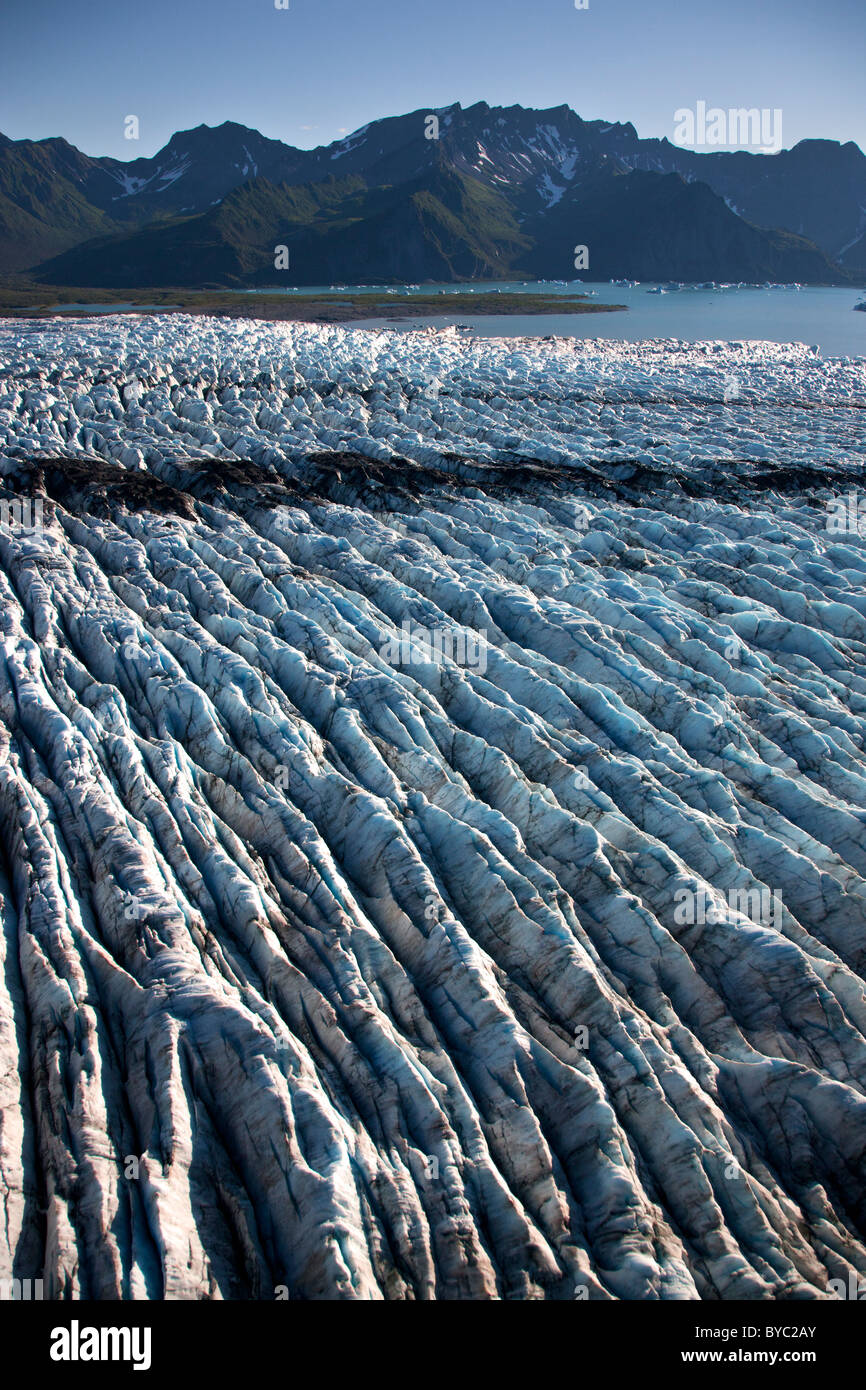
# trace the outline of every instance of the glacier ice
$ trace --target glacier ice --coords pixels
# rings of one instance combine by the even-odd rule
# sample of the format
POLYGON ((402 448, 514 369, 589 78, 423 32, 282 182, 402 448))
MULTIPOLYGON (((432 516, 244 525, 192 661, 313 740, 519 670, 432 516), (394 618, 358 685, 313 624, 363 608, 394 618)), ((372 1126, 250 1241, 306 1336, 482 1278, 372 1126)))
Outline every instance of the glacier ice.
POLYGON ((0 813, 5 851, 0 868, 0 1277, 44 1278, 51 1297, 387 1299, 825 1299, 831 1281, 866 1276, 866 525, 828 530, 827 504, 863 485, 866 364, 795 345, 530 341, 167 317, 0 323, 0 586, 0 813), (412 629, 476 639, 482 662, 407 641, 412 629))

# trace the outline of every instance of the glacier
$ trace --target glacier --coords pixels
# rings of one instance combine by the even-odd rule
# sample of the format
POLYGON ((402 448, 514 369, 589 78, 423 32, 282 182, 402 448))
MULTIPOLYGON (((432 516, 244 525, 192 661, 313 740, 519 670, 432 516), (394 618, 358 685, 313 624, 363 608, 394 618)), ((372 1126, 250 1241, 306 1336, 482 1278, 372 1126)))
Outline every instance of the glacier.
POLYGON ((432 328, 409 333, 168 316, 0 322, 0 814, 4 849, 0 867, 0 1278, 44 1279, 47 1297, 113 1299, 570 1300, 823 1299, 866 1276, 866 505, 866 362, 795 344, 478 339, 432 328))

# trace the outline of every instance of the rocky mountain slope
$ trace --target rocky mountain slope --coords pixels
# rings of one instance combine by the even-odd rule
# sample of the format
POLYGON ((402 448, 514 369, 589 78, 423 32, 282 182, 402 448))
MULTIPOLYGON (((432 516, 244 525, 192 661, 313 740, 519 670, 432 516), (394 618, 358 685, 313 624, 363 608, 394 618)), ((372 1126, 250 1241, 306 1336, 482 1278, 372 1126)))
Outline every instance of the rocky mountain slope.
MULTIPOLYGON (((709 234, 709 246, 723 245, 721 258, 705 248, 698 278, 724 278, 723 261, 735 279, 767 278, 766 257, 744 253, 742 243, 757 228, 787 232, 814 244, 804 265, 777 248, 781 278, 832 281, 866 270, 866 157, 852 142, 806 141, 775 155, 684 150, 665 140, 641 140, 632 125, 583 120, 566 106, 540 111, 477 104, 467 109, 457 105, 377 121, 329 146, 303 151, 233 123, 178 132, 157 155, 128 162, 85 156, 63 141, 0 141, 0 270, 34 270, 66 251, 68 255, 39 273, 55 284, 62 270, 70 284, 127 285, 157 284, 168 248, 189 246, 192 234, 207 237, 227 198, 227 220, 236 217, 243 200, 273 203, 267 221, 292 234, 292 218, 279 218, 279 202, 329 201, 319 186, 361 187, 365 195, 344 211, 373 263, 333 240, 332 218, 306 223, 298 283, 310 283, 333 262, 340 281, 353 279, 355 261, 366 267, 363 280, 406 278, 400 254, 406 235, 417 237, 417 252, 407 258, 420 278, 463 278, 466 256, 478 276, 526 269, 550 278, 569 277, 576 234, 551 247, 553 231, 568 208, 594 210, 598 180, 632 173, 679 177, 657 187, 669 191, 667 221, 691 211, 674 189, 680 180, 707 185, 720 201, 709 234), (419 194, 429 203, 444 178, 489 213, 478 248, 477 229, 462 220, 460 198, 440 200, 430 224, 416 214, 419 194), (723 205, 750 230, 732 231, 723 205), (534 255, 522 256, 521 236, 532 240, 534 255), (122 280, 121 271, 133 264, 138 278, 122 280), (190 233, 184 219, 201 218, 190 233)), ((214 265, 229 284, 248 242, 274 272, 274 243, 254 240, 259 225, 251 205, 251 219, 221 258, 204 252, 203 278, 214 265)), ((613 275, 649 274, 640 224, 627 221, 619 231, 625 254, 612 258, 607 241, 595 246, 596 256, 610 260, 613 275)), ((702 215, 682 228, 696 245, 706 237, 706 195, 702 215)), ((684 278, 672 253, 660 271, 665 278, 684 278)), ((663 259, 665 242, 651 253, 663 259)))

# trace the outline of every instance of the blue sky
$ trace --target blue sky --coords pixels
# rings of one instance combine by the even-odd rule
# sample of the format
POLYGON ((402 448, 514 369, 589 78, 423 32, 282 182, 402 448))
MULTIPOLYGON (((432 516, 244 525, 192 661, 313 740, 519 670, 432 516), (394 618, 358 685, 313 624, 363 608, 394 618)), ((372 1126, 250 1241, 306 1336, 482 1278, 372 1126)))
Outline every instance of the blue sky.
POLYGON ((589 9, 577 11, 573 0, 289 0, 289 9, 277 10, 273 0, 0 0, 0 130, 14 138, 62 135, 88 153, 130 158, 154 153, 175 130, 232 119, 303 148, 330 141, 376 117, 459 102, 545 107, 566 103, 587 119, 632 120, 641 135, 673 136, 673 111, 704 99, 709 106, 782 108, 785 147, 809 135, 853 141, 866 148, 866 0, 589 0, 589 9), (124 117, 139 116, 140 140, 124 140, 124 117))

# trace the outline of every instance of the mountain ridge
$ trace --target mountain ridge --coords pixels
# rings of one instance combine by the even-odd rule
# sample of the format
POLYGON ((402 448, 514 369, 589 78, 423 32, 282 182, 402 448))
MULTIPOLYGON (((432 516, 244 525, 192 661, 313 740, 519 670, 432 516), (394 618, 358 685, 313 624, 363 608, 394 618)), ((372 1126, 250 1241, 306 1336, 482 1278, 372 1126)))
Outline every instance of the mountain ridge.
MULTIPOLYGON (((165 247, 187 244, 186 221, 238 206, 231 196, 257 182, 261 193, 244 196, 255 227, 254 202, 281 202, 268 189, 308 190, 291 198, 321 204, 321 189, 356 178, 366 190, 371 221, 361 236, 362 217, 354 216, 357 244, 373 248, 367 263, 337 231, 333 213, 311 219, 303 238, 323 243, 298 263, 309 284, 314 266, 336 263, 323 279, 402 280, 404 264, 415 265, 413 279, 496 277, 497 269, 570 279, 569 236, 553 238, 569 208, 581 222, 581 203, 596 198, 599 179, 634 174, 677 177, 686 184, 702 183, 742 225, 736 226, 703 199, 684 199, 678 185, 668 184, 672 204, 701 214, 678 230, 671 217, 656 219, 670 245, 703 235, 716 253, 687 257, 699 278, 772 278, 775 262, 780 277, 818 283, 847 283, 866 269, 866 157, 853 142, 806 140, 776 154, 685 150, 664 139, 641 139, 632 123, 586 121, 565 105, 542 110, 478 103, 466 108, 458 104, 378 119, 333 143, 303 151, 233 121, 176 132, 156 155, 128 161, 85 155, 59 136, 43 141, 0 140, 0 270, 55 283, 106 285, 194 282, 192 268, 178 280, 154 280, 165 247), (445 168, 453 176, 445 203, 431 191, 445 168), (401 247, 396 228, 402 217, 415 252, 401 247), (382 226, 389 199, 396 229, 382 226), (137 254, 132 278, 119 272, 137 254), (491 220, 486 228, 477 219, 485 204, 491 220), (98 262, 102 278, 81 277, 98 262), (395 248, 389 259, 381 240, 395 248)), ((687 279, 672 249, 666 257, 603 229, 606 240, 591 249, 590 276, 635 275, 687 279), (611 240, 621 248, 618 260, 609 256, 611 240)), ((252 254, 244 231, 214 259, 207 253, 198 283, 236 283, 263 270, 265 253, 274 261, 274 243, 252 254)), ((274 205, 264 220, 270 228, 277 219, 274 205)), ((631 190, 651 186, 639 178, 631 190)), ((597 207, 588 219, 600 226, 597 207)), ((570 245, 586 240, 575 232, 570 245)))

